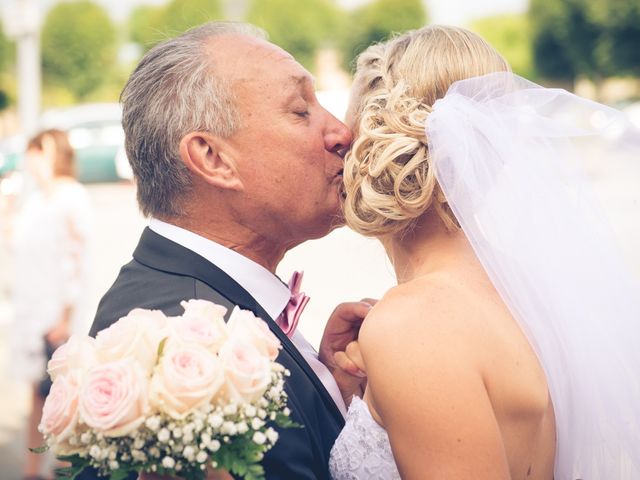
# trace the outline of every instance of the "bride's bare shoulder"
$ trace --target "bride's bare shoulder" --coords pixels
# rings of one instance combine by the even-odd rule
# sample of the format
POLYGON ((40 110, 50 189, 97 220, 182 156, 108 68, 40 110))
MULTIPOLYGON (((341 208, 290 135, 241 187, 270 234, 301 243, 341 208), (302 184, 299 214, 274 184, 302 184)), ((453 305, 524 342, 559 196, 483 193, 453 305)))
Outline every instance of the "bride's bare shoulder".
POLYGON ((427 331, 435 334, 439 331, 456 331, 462 322, 468 325, 469 316, 478 316, 478 310, 474 296, 469 294, 468 290, 460 286, 456 279, 444 274, 432 274, 407 283, 396 286, 389 290, 370 312, 365 321, 362 328, 362 335, 376 337, 381 334, 384 338, 391 331, 396 335, 412 337, 415 333, 427 331))

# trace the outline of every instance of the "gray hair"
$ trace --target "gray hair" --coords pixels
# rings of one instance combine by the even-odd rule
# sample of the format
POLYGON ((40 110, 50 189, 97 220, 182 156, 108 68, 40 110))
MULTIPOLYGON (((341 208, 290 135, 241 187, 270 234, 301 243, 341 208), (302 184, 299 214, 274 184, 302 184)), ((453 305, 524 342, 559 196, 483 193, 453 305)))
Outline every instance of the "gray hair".
POLYGON ((194 131, 204 131, 223 137, 231 136, 238 126, 238 114, 229 83, 222 78, 216 77, 210 53, 206 48, 208 40, 216 36, 228 34, 239 34, 262 38, 267 37, 263 31, 251 25, 233 22, 210 22, 192 29, 175 38, 164 41, 153 48, 144 56, 124 87, 120 99, 123 106, 122 122, 125 134, 126 152, 137 183, 137 196, 140 209, 145 216, 172 217, 184 215, 184 198, 192 189, 191 174, 179 157, 179 141, 188 133, 194 131))

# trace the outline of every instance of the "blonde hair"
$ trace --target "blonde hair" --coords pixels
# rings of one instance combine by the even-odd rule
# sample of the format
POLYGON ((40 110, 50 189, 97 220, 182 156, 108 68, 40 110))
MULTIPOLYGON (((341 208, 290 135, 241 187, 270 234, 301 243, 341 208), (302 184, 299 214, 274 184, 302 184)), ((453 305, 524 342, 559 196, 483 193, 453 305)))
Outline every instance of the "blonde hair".
POLYGON ((510 71, 510 67, 497 51, 479 36, 462 28, 433 25, 397 36, 383 43, 371 46, 358 57, 349 115, 353 119, 356 138, 345 160, 344 178, 345 188, 345 218, 350 227, 362 234, 372 236, 403 233, 420 217, 428 211, 434 211, 450 231, 459 227, 436 180, 425 133, 425 122, 436 100, 443 97, 453 82, 498 71, 510 71))

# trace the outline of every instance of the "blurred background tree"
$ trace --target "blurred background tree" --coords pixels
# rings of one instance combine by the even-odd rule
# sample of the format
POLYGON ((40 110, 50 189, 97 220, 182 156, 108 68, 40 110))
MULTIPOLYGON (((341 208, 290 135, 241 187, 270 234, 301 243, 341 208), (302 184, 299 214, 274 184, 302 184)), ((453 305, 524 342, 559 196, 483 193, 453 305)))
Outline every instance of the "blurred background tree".
POLYGON ((133 10, 129 21, 130 39, 141 46, 143 51, 147 51, 162 40, 174 37, 190 28, 211 20, 222 19, 222 10, 219 0, 173 0, 162 6, 140 6, 133 10))
POLYGON ((60 3, 54 6, 46 16, 42 30, 42 60, 44 81, 58 88, 68 90, 76 100, 84 100, 104 83, 111 74, 116 61, 116 30, 105 10, 88 0, 60 3))
POLYGON ((269 34, 269 40, 285 49, 307 68, 313 71, 316 52, 321 47, 336 44, 336 33, 343 28, 341 12, 334 0, 306 0, 302 3, 297 0, 252 0, 249 4, 247 15, 247 21, 264 29, 269 34))
POLYGON ((616 75, 640 75, 640 0, 531 0, 529 13, 532 23, 534 63, 540 75, 548 79, 573 81, 578 77, 589 78, 598 87, 605 77, 616 75))
POLYGON ((350 72, 354 69, 353 62, 357 55, 370 45, 388 38, 390 34, 420 27, 426 24, 428 20, 427 12, 422 1, 418 0, 374 0, 351 12, 348 18, 342 36, 341 47, 344 65, 350 72))
POLYGON ((2 19, 0 19, 0 111, 4 110, 10 105, 13 94, 10 78, 13 77, 12 70, 14 65, 15 51, 15 45, 6 36, 3 29, 2 19))
POLYGON ((591 0, 590 5, 590 14, 600 28, 598 43, 596 47, 595 56, 596 62, 603 67, 605 73, 609 75, 640 75, 640 0, 618 0, 596 1, 591 0))
POLYGON ((514 72, 528 79, 535 80, 537 76, 533 60, 531 28, 529 18, 526 14, 514 14, 512 15, 501 15, 488 17, 475 21, 470 25, 470 29, 483 37, 503 55, 510 64, 514 72))

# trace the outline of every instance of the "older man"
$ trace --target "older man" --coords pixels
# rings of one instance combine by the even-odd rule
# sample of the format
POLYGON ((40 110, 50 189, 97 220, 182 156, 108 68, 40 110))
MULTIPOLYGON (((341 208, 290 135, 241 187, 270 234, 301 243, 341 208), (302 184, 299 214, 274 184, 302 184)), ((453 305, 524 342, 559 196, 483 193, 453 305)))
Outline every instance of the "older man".
MULTIPOLYGON (((264 40, 259 32, 249 25, 211 22, 161 44, 147 53, 131 76, 122 94, 127 151, 138 186, 138 202, 143 213, 151 219, 130 262, 123 267, 113 286, 102 299, 91 331, 94 335, 135 307, 162 309, 167 314, 181 314, 180 300, 198 298, 249 309, 265 320, 284 345, 278 360, 292 372, 286 386, 294 420, 305 427, 281 431, 280 440, 263 461, 268 479, 327 479, 329 450, 343 425, 344 404, 335 380, 299 332, 289 331, 294 320, 286 315, 291 297, 288 287, 273 274, 286 251, 307 240, 324 236, 340 223, 340 198, 343 162, 339 152, 350 145, 350 130, 317 103, 310 74, 287 53, 264 40)), ((347 345, 369 307, 361 302, 341 305, 329 321, 321 347, 321 358, 330 364, 333 352, 347 345)))

